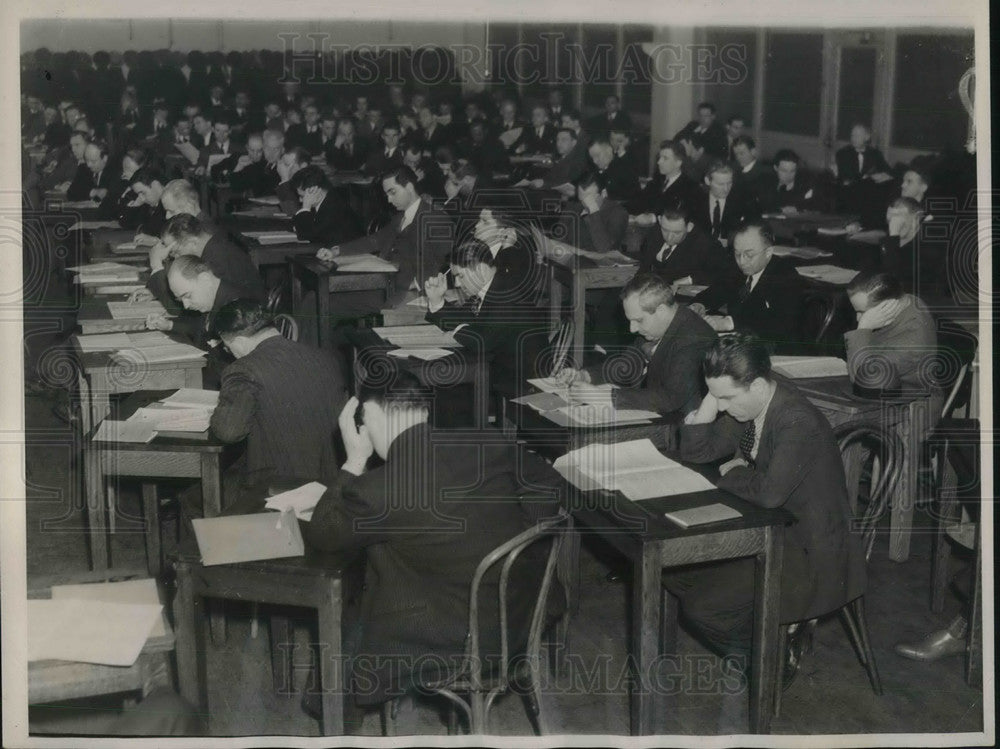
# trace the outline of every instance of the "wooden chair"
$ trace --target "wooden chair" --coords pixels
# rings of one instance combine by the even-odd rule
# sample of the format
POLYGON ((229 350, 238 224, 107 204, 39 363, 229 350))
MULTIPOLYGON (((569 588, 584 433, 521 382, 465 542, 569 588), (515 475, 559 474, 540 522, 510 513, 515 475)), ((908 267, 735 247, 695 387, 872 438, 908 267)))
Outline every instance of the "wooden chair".
POLYGON ((299 334, 298 325, 292 316, 286 313, 279 313, 273 316, 273 323, 283 337, 294 342, 298 341, 299 334))
MULTIPOLYGON (((442 695, 452 702, 452 716, 449 720, 449 734, 455 734, 454 708, 459 708, 466 717, 471 735, 485 735, 489 725, 489 714, 497 697, 516 690, 521 696, 538 734, 543 736, 547 730, 541 708, 541 642, 546 623, 547 603, 564 539, 571 523, 571 518, 564 510, 557 515, 542 521, 490 552, 478 566, 471 582, 468 632, 464 657, 459 667, 433 680, 422 681, 414 686, 422 694, 442 695), (527 642, 522 652, 512 652, 511 633, 508 629, 508 583, 511 568, 525 548, 544 540, 551 540, 545 567, 541 572, 538 593, 532 610, 527 642), (498 602, 501 649, 498 659, 480 650, 481 626, 487 624, 480 621, 480 586, 485 576, 499 565, 500 575, 498 602), (492 670, 482 667, 488 662, 496 665, 492 670)), ((395 735, 394 719, 397 701, 385 703, 383 710, 385 735, 395 735)))
POLYGON ((941 319, 938 323, 938 354, 936 364, 940 381, 948 393, 942 409, 942 418, 949 419, 957 409, 964 407, 966 417, 970 416, 969 412, 971 396, 972 366, 978 347, 978 338, 951 320, 941 319))
MULTIPOLYGON (((902 442, 893 432, 875 424, 846 422, 835 429, 834 434, 844 460, 857 459, 857 451, 850 448, 857 446, 863 448, 863 456, 873 456, 880 464, 880 470, 873 477, 866 502, 861 502, 856 487, 848 486, 853 512, 851 532, 861 534, 866 562, 871 556, 877 525, 888 508, 892 489, 898 480, 902 469, 902 442)), ((856 653, 868 676, 875 694, 879 695, 883 693, 880 677, 871 644, 862 595, 845 603, 835 611, 842 619, 856 653)), ((815 619, 803 622, 796 622, 782 628, 779 653, 783 655, 787 644, 787 638, 803 627, 813 630, 819 620, 815 619)), ((775 691, 774 715, 779 715, 782 688, 775 691)), ((779 668, 783 667, 784 657, 778 659, 779 668)))

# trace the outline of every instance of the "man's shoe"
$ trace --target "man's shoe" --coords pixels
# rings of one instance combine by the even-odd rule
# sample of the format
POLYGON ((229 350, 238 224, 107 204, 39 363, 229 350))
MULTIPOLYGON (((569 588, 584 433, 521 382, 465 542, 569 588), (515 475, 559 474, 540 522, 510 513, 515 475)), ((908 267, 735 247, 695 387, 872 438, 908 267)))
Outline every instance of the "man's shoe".
POLYGON ((811 631, 809 627, 800 625, 795 630, 790 632, 787 636, 782 673, 781 689, 786 692, 795 680, 800 669, 802 657, 807 640, 811 650, 811 631))
POLYGON ((948 628, 932 633, 919 642, 912 644, 900 643, 895 646, 895 651, 900 655, 907 658, 923 661, 933 661, 944 657, 964 654, 966 650, 966 633, 967 623, 963 617, 958 618, 948 628))

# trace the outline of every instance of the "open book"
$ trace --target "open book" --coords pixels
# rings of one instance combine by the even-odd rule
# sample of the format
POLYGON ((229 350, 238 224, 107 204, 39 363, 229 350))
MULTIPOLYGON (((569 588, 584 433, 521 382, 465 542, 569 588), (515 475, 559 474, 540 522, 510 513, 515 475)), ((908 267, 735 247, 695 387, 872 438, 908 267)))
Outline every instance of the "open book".
POLYGON ((796 267, 796 271, 804 277, 836 285, 841 285, 846 286, 858 275, 859 271, 853 270, 831 265, 817 265, 813 266, 800 266, 796 267))
POLYGON ((460 345, 451 332, 446 332, 433 324, 420 325, 378 327, 372 328, 376 335, 394 345, 404 348, 454 348, 460 345))
POLYGON ((846 376, 848 373, 846 361, 835 357, 803 356, 775 356, 771 358, 772 368, 778 373, 790 378, 800 378, 823 377, 846 376))
POLYGON ((621 492, 631 500, 636 500, 706 491, 714 488, 710 482, 698 473, 667 458, 658 451, 649 439, 609 444, 595 443, 570 452, 555 461, 554 467, 566 478, 583 490, 604 489, 621 492))
POLYGON ((339 272, 355 272, 359 273, 370 272, 395 273, 399 270, 398 266, 369 253, 336 257, 333 262, 339 272))

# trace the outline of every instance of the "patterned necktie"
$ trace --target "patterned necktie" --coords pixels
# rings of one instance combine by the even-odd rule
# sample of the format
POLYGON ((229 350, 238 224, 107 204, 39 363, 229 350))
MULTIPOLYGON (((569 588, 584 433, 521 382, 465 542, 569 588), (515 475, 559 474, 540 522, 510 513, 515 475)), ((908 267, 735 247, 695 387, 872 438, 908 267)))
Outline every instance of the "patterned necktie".
POLYGON ((712 216, 712 234, 713 238, 718 238, 721 227, 721 203, 716 198, 712 216))
POLYGON ((675 245, 670 245, 665 242, 657 257, 657 261, 661 263, 665 263, 669 258, 672 254, 675 248, 675 245))
POLYGON ((739 442, 739 449, 743 458, 751 467, 755 466, 755 461, 752 456, 753 449, 756 439, 756 430, 754 421, 750 421, 747 426, 742 435, 739 442))
POLYGON ((751 291, 752 280, 752 276, 747 276, 745 284, 741 287, 738 296, 738 300, 740 303, 744 302, 749 295, 751 291))

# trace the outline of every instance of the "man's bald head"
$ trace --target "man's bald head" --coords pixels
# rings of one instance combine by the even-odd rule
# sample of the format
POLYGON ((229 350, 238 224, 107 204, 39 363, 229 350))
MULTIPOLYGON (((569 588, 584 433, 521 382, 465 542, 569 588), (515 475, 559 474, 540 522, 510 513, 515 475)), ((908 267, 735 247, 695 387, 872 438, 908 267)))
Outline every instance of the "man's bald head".
POLYGON ((173 260, 167 273, 167 280, 171 291, 185 309, 206 313, 213 309, 220 282, 220 280, 206 263, 192 255, 180 255, 173 260))
POLYGON ((188 214, 196 216, 201 212, 198 192, 192 184, 180 178, 169 182, 164 188, 161 198, 161 203, 165 211, 167 219, 179 214, 188 214))

